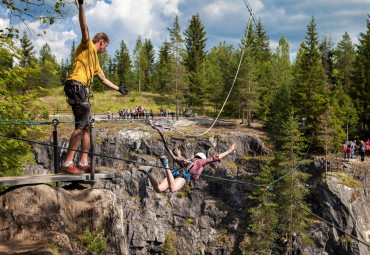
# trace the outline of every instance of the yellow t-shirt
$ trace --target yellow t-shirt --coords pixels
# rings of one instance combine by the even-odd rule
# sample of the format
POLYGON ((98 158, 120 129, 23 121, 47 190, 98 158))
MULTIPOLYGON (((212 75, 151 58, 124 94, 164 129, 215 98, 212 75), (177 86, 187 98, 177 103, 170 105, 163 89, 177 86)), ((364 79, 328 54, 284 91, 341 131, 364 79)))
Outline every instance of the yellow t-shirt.
POLYGON ((102 72, 99 62, 96 49, 95 48, 92 40, 89 38, 88 44, 84 44, 81 42, 78 46, 75 52, 74 56, 74 60, 71 72, 70 73, 67 78, 67 80, 74 80, 78 81, 82 83, 86 86, 90 86, 90 76, 88 54, 88 45, 90 48, 90 65, 91 71, 93 76, 98 74, 102 72))

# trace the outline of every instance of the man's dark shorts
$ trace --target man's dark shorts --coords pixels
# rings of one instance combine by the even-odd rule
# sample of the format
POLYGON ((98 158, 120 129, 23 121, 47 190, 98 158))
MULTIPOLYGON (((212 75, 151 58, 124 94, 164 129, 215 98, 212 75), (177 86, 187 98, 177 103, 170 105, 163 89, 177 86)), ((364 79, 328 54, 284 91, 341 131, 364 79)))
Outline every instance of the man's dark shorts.
POLYGON ((73 80, 67 80, 64 88, 66 96, 68 97, 67 102, 71 105, 75 119, 76 124, 75 125, 75 129, 79 129, 81 130, 89 127, 89 123, 87 123, 91 118, 91 106, 89 100, 89 93, 86 87, 80 82, 73 80))

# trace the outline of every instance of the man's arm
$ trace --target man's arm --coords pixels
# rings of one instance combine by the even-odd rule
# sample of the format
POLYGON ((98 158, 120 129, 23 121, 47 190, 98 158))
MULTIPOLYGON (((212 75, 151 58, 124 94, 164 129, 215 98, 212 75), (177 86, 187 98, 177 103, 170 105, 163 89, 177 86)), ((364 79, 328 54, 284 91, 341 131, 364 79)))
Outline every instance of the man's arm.
POLYGON ((108 87, 113 89, 119 91, 119 87, 106 78, 103 72, 102 72, 98 74, 97 75, 97 76, 101 82, 103 84, 108 87))
POLYGON ((83 1, 79 1, 79 20, 81 31, 82 39, 82 41, 85 45, 88 42, 89 36, 87 24, 85 14, 84 12, 83 1))

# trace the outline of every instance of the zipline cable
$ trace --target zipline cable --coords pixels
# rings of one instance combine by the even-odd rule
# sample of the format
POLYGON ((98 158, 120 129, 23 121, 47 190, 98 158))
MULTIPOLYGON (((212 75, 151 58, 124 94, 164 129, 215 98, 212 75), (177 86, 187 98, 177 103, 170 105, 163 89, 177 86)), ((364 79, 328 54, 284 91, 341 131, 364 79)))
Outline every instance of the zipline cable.
POLYGON ((298 168, 305 159, 307 156, 310 150, 314 136, 314 134, 312 134, 312 136, 310 144, 305 155, 302 160, 300 160, 299 164, 295 167, 289 172, 281 177, 268 184, 267 186, 270 186, 274 184, 287 177, 288 176, 298 168))

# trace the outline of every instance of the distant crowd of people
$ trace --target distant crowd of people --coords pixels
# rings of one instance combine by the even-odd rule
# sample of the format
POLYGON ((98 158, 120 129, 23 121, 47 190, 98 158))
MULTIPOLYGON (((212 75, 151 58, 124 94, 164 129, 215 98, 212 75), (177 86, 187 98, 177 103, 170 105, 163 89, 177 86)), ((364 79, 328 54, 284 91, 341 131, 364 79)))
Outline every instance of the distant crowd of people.
MULTIPOLYGON (((131 109, 124 108, 118 111, 119 119, 147 119, 154 116, 154 113, 152 109, 147 109, 142 106, 138 106, 137 108, 131 109)), ((171 113, 170 109, 165 109, 161 108, 160 111, 160 117, 169 117, 175 114, 175 112, 171 113)), ((181 110, 179 116, 186 117, 190 117, 192 113, 192 110, 190 109, 183 108, 182 113, 181 110)), ((107 114, 107 119, 112 119, 113 117, 113 113, 112 113, 109 108, 106 114, 107 114)))
POLYGON ((370 142, 369 138, 366 142, 362 141, 359 142, 361 143, 357 143, 356 140, 352 141, 347 141, 347 142, 343 144, 342 151, 342 156, 343 160, 346 160, 353 159, 355 154, 357 157, 362 163, 365 159, 365 155, 366 156, 370 157, 370 142))
MULTIPOLYGON (((125 109, 125 108, 118 111, 119 117, 119 119, 142 119, 146 118, 147 120, 151 115, 153 118, 154 114, 154 113, 152 109, 146 109, 142 106, 140 106, 133 109, 125 109)), ((109 119, 109 115, 107 112, 108 116, 108 120, 109 119)), ((109 110, 108 111, 109 113, 109 110)))

